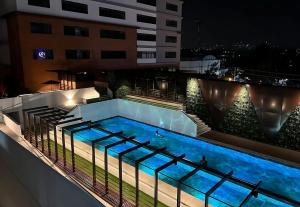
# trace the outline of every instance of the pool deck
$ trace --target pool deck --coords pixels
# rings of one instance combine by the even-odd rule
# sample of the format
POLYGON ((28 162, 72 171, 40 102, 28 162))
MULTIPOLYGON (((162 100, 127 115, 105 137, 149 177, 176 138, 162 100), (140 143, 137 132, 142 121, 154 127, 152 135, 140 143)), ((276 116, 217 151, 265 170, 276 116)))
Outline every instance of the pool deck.
POLYGON ((201 139, 217 144, 239 150, 245 151, 251 154, 255 154, 274 161, 295 166, 300 167, 300 152, 287 149, 263 143, 232 135, 226 134, 221 132, 213 131, 213 130, 209 132, 202 135, 200 139, 201 139))

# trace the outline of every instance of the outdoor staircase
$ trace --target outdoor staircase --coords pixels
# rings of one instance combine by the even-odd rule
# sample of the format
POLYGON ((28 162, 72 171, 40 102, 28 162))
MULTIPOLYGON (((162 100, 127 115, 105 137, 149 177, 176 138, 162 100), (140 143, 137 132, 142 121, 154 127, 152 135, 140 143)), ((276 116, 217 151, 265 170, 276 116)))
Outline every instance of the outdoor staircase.
POLYGON ((194 121, 195 124, 196 122, 197 126, 197 137, 198 137, 212 130, 211 129, 208 125, 207 125, 196 115, 191 114, 187 114, 188 117, 194 121))
POLYGON ((160 107, 175 110, 184 110, 184 106, 182 103, 174 102, 167 100, 159 99, 151 97, 140 96, 134 95, 127 95, 127 96, 123 98, 123 99, 135 102, 151 105, 160 107))

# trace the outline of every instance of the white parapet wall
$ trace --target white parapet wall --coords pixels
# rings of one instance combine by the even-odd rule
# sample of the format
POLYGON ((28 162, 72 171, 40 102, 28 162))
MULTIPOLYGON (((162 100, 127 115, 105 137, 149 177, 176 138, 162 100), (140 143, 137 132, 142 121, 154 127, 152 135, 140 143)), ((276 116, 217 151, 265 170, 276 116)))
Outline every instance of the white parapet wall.
POLYGON ((5 114, 3 114, 3 121, 8 128, 17 135, 20 136, 22 136, 21 128, 20 124, 18 124, 12 119, 7 115, 5 114))
POLYGON ((46 92, 42 93, 29 94, 21 95, 17 97, 4 99, 0 99, 0 122, 4 122, 4 118, 3 113, 14 112, 19 111, 20 123, 23 123, 23 115, 22 110, 25 109, 42 106, 57 107, 68 109, 70 110, 76 106, 85 102, 84 100, 89 99, 100 98, 100 94, 96 91, 94 87, 79 89, 63 91, 62 90, 46 92))
POLYGON ((100 97, 99 93, 95 90, 96 89, 92 87, 90 88, 79 89, 63 91, 61 90, 50 92, 32 94, 24 95, 21 96, 22 100, 22 107, 23 109, 41 106, 43 105, 52 106, 59 106, 65 108, 71 108, 77 105, 82 103, 84 98, 85 99, 98 98, 100 97))
POLYGON ((3 111, 9 112, 14 110, 11 110, 18 107, 20 107, 22 104, 22 99, 19 97, 14 97, 12 98, 0 99, 0 122, 4 122, 4 120, 3 111))
POLYGON ((96 121, 113 117, 117 116, 121 116, 126 118, 131 119, 148 124, 183 134, 190 136, 196 136, 197 130, 197 125, 188 117, 181 111, 173 110, 159 107, 131 101, 120 99, 115 99, 96 103, 84 105, 77 106, 73 111, 69 112, 77 117, 82 117, 86 121, 90 120, 92 121, 96 121))

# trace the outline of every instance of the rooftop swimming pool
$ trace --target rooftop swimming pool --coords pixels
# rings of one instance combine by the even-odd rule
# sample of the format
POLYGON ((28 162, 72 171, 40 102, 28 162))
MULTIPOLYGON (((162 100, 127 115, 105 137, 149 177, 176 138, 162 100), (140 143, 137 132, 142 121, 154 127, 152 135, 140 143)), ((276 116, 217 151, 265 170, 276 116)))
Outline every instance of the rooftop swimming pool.
MULTIPOLYGON (((150 145, 155 147, 160 148, 165 146, 167 151, 177 156, 186 154, 185 158, 193 162, 199 163, 204 155, 208 162, 208 166, 225 173, 233 171, 233 176, 239 179, 246 181, 255 185, 260 181, 262 182, 260 187, 264 189, 294 200, 300 202, 300 169, 295 168, 264 159, 259 157, 213 144, 197 139, 175 133, 121 117, 116 117, 100 121, 101 127, 109 131, 114 132, 122 131, 126 137, 135 136, 135 140, 142 143, 150 140, 150 145), (158 129, 160 136, 155 133, 158 129)), ((251 191, 246 188, 229 181, 226 181, 215 191, 211 195, 208 202, 213 206, 239 206, 251 191)), ((198 171, 196 174, 185 180, 182 186, 182 190, 204 201, 204 196, 207 191, 218 182, 222 179, 205 171, 198 171)), ((194 168, 180 161, 177 165, 173 165, 163 170, 159 174, 159 179, 174 186, 176 185, 176 181, 186 174, 194 169, 194 168)), ((154 175, 154 170, 172 159, 160 154, 141 162, 140 169, 150 175, 154 175)), ((267 207, 291 206, 260 194, 257 198, 253 197, 249 200, 245 206, 250 207, 260 206, 267 207)), ((102 136, 107 136, 108 134, 96 129, 92 129, 76 133, 74 138, 87 143, 102 136)), ((129 153, 123 158, 125 162, 132 164, 138 159, 152 152, 145 148, 141 148, 129 153)), ((132 143, 128 142, 111 148, 110 147, 109 154, 116 157, 119 153, 136 145, 132 143)), ((103 150, 105 145, 106 146, 122 139, 115 136, 97 144, 98 150, 103 150)))

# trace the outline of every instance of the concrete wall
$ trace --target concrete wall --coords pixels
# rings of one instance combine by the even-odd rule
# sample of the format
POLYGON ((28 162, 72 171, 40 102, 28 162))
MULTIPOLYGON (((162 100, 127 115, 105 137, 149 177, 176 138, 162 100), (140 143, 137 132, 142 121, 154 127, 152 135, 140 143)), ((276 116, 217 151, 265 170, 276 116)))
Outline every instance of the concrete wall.
POLYGON ((177 0, 157 0, 157 8, 158 12, 160 12, 170 14, 176 16, 180 16, 181 18, 182 14, 182 9, 183 1, 177 0), (178 6, 178 10, 177 12, 175 11, 171 11, 166 9, 166 3, 169 3, 174 4, 178 6))
POLYGON ((80 188, 66 179, 36 157, 26 150, 20 145, 2 132, 0 132, 0 156, 5 164, 31 195, 41 207, 69 207, 80 206, 99 207, 104 206, 96 200, 96 199, 80 188))
POLYGON ((181 36, 182 20, 182 6, 183 2, 178 0, 160 0, 158 1, 157 2, 157 62, 160 63, 179 63, 180 61, 181 36), (177 43, 166 43, 165 39, 166 37, 167 36, 177 36, 177 43), (172 11, 168 10, 166 6, 167 4, 168 3, 176 5, 177 5, 178 9, 178 11, 172 11), (170 27, 166 25, 166 20, 175 20, 177 23, 177 27, 170 27), (176 52, 176 58, 165 58, 166 51, 167 52, 176 52))
POLYGON ((158 107, 125 100, 118 99, 118 111, 119 115, 128 118, 143 122, 152 125, 167 129, 173 131, 191 136, 196 136, 197 127, 195 123, 182 112, 158 107))
POLYGON ((8 13, 15 11, 17 9, 16 4, 16 0, 3 0, 1 1, 0 2, 0 16, 1 16, 8 13))
POLYGON ((12 98, 0 99, 0 111, 4 111, 2 110, 8 111, 6 110, 11 109, 15 107, 21 106, 22 102, 22 98, 20 97, 16 97, 12 98))
POLYGON ((20 107, 22 103, 22 99, 20 97, 16 97, 12 98, 0 99, 0 122, 4 122, 3 111, 10 112, 16 110, 14 111, 18 110, 18 107, 20 107))
POLYGON ((21 96, 22 100, 22 105, 23 109, 35 107, 45 105, 52 106, 56 106, 66 108, 71 108, 77 105, 82 103, 82 99, 85 98, 96 98, 100 97, 99 93, 93 88, 83 88, 85 89, 80 89, 64 91, 57 91, 41 93, 34 94, 24 95, 21 96))
POLYGON ((1 18, 0 19, 0 55, 0 64, 6 65, 10 65, 11 63, 10 59, 10 55, 8 39, 7 27, 5 19, 1 18))
POLYGON ((22 110, 24 109, 42 106, 57 107, 65 108, 67 109, 71 109, 77 105, 82 103, 83 99, 96 98, 100 97, 100 94, 93 88, 83 88, 85 89, 80 89, 64 91, 56 91, 44 93, 40 93, 23 95, 18 97, 5 99, 0 99, 0 122, 4 122, 2 111, 9 112, 14 112, 19 111, 19 115, 21 123, 23 123, 23 115, 22 110))
MULTIPOLYGON (((149 24, 141 24, 137 22, 136 14, 141 14, 151 16, 156 16, 156 13, 153 7, 151 10, 142 8, 141 4, 136 4, 136 7, 132 7, 133 1, 127 0, 130 5, 124 7, 125 3, 120 4, 114 3, 116 4, 106 3, 105 4, 105 0, 92 1, 90 0, 72 0, 73 2, 77 2, 88 5, 88 14, 83 14, 74 12, 64 11, 63 12, 62 7, 61 0, 50 0, 50 8, 46 8, 28 5, 28 1, 24 0, 2 0, 6 4, 10 4, 5 11, 11 11, 16 10, 16 8, 12 6, 10 2, 17 2, 17 9, 19 11, 46 15, 57 16, 88 20, 109 23, 125 25, 133 26, 137 26, 146 28, 155 29, 157 25, 149 24), (126 12, 126 18, 125 20, 113 18, 99 17, 99 7, 111 8, 112 9, 124 11, 126 12)), ((150 7, 145 6, 149 9, 150 7)))
POLYGON ((115 100, 110 100, 108 101, 104 101, 99 103, 95 103, 91 104, 83 105, 77 107, 68 114, 73 115, 75 115, 75 117, 82 117, 84 121, 89 121, 89 120, 93 121, 97 121, 101 119, 104 119, 116 116, 118 115, 118 102, 115 100))
POLYGON ((16 135, 20 136, 22 135, 21 126, 11 119, 8 115, 4 114, 3 116, 3 120, 6 126, 12 130, 16 135))
POLYGON ((116 116, 120 116, 142 122, 159 127, 163 128, 180 133, 190 136, 196 136, 197 128, 196 124, 182 112, 158 107, 150 105, 135 102, 119 99, 112 100, 106 101, 103 102, 79 106, 73 110, 70 114, 83 117, 87 122, 88 120, 95 121, 100 120, 116 116))

